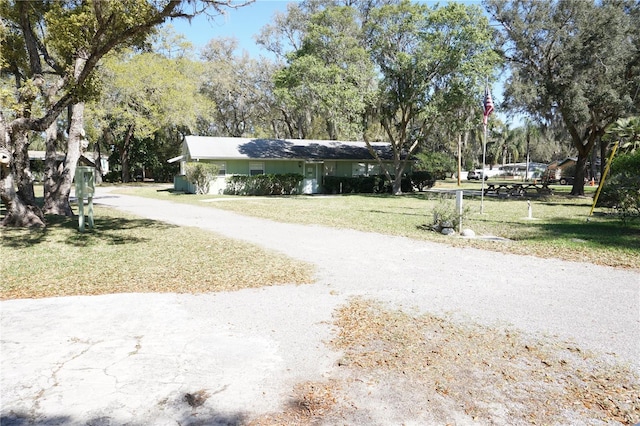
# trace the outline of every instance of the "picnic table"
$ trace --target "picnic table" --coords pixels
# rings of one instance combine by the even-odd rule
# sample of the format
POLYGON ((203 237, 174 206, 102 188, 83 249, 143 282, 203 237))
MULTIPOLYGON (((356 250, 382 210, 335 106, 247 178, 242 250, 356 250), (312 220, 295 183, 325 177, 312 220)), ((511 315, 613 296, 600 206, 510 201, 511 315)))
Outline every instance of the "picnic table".
POLYGON ((485 195, 491 194, 507 196, 521 196, 532 195, 534 190, 536 195, 551 195, 553 192, 547 183, 487 183, 484 190, 485 195))

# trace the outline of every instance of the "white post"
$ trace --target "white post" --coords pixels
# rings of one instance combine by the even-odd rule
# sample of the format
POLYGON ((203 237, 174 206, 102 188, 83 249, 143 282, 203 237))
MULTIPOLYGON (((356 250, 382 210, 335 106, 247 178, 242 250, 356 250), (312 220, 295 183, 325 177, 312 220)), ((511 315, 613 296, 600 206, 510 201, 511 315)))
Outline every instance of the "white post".
POLYGON ((462 227, 463 205, 463 190, 460 190, 456 191, 456 208, 458 213, 459 223, 459 233, 462 234, 462 227))
POLYGON ((531 201, 529 200, 527 201, 528 207, 528 219, 532 219, 532 210, 531 201))

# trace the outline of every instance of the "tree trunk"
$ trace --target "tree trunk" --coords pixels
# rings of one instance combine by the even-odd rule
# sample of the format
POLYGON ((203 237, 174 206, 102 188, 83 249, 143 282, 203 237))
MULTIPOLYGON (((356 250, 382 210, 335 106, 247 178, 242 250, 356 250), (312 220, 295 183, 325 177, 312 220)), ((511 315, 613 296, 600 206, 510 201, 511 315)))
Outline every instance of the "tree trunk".
MULTIPOLYGON (((7 226, 28 227, 45 227, 44 217, 40 209, 36 204, 32 176, 29 165, 27 129, 17 125, 10 134, 11 140, 10 144, 14 147, 13 158, 9 150, 3 148, 3 169, 0 196, 7 207, 7 214, 2 223, 7 226)), ((6 137, 6 132, 2 132, 1 137, 6 137)))
MULTIPOLYGON (((407 160, 400 160, 394 165, 394 172, 395 170, 394 177, 392 187, 392 191, 393 195, 403 195, 402 188, 402 182, 403 176, 407 166, 407 160)), ((406 157, 410 159, 410 156, 406 157)))
POLYGON ((11 168, 12 173, 16 177, 17 193, 26 204, 36 207, 36 203, 33 182, 33 177, 30 168, 28 149, 29 147, 28 132, 25 128, 17 127, 10 136, 14 147, 13 161, 11 168))
POLYGON ((126 183, 130 182, 130 169, 129 154, 131 141, 134 133, 134 125, 130 125, 124 140, 121 146, 120 152, 120 156, 122 171, 121 178, 122 176, 122 182, 126 183))
POLYGON ((329 136, 329 140, 338 140, 337 129, 335 122, 331 117, 326 120, 327 132, 329 136))
MULTIPOLYGON (((44 217, 35 204, 29 206, 15 190, 14 171, 13 157, 11 152, 7 146, 8 129, 1 110, 0 111, 0 198, 6 207, 6 215, 1 223, 3 226, 40 227, 45 227, 44 217)), ((18 133, 23 132, 23 136, 26 140, 26 130, 19 130, 18 133)), ((12 139, 9 146, 15 146, 12 139)), ((11 136, 12 138, 16 136, 15 131, 11 136)), ((22 148, 19 145, 15 148, 22 148)), ((28 152, 28 148, 23 149, 28 152)))
POLYGON ((284 122, 287 127, 289 134, 289 138, 294 138, 295 128, 294 123, 293 125, 292 121, 289 116, 283 108, 279 111, 282 113, 284 122))
POLYGON ((596 124, 592 124, 588 130, 585 143, 573 137, 577 150, 578 148, 578 158, 575 173, 573 186, 570 195, 584 196, 584 191, 586 167, 587 160, 597 140, 601 137, 604 132, 603 129, 596 124))
POLYGON ((44 194, 44 202, 43 211, 48 214, 71 216, 72 214, 68 201, 65 203, 61 201, 61 187, 63 180, 62 176, 64 172, 64 162, 59 165, 57 157, 57 149, 58 129, 57 122, 54 121, 46 130, 45 176, 43 184, 44 194))
POLYGON ((587 157, 580 152, 576 165, 573 185, 570 195, 584 196, 584 181, 586 169, 587 157))
POLYGON ((572 189, 570 195, 579 196, 584 196, 584 181, 586 169, 586 163, 590 153, 594 146, 596 140, 604 131, 592 122, 582 135, 571 121, 567 120, 563 110, 562 117, 564 122, 572 138, 573 143, 578 152, 578 159, 576 165, 572 189))
POLYGON ((29 227, 45 227, 44 217, 39 209, 35 205, 31 206, 22 199, 21 195, 16 192, 14 178, 11 169, 11 154, 6 148, 0 148, 0 197, 6 208, 6 215, 1 224, 3 226, 29 227))
MULTIPOLYGON (((80 146, 81 142, 84 138, 84 103, 77 103, 69 106, 69 124, 68 133, 67 150, 64 162, 60 171, 56 168, 56 172, 52 174, 52 179, 47 179, 45 189, 44 209, 45 213, 66 216, 73 216, 73 212, 71 208, 69 198, 76 167, 80 156, 80 146)), ((86 52, 78 52, 74 65, 74 78, 78 79, 81 73, 86 66, 87 58, 86 52)), ((55 156, 55 147, 49 147, 50 140, 47 138, 47 155, 55 156)), ((51 163, 55 163, 54 159, 51 163)))
MULTIPOLYGON (((590 166, 586 177, 588 182, 592 179, 596 180, 595 179, 596 176, 598 171, 597 164, 598 150, 596 150, 594 145, 594 149, 592 149, 591 156, 590 166)), ((599 144, 601 147, 604 142, 601 140, 599 144)))
MULTIPOLYGON (((80 156, 80 145, 83 138, 84 116, 84 103, 79 103, 71 106, 71 115, 68 140, 67 145, 67 152, 61 172, 54 173, 54 179, 47 179, 45 182, 45 197, 43 210, 46 214, 50 214, 66 216, 73 216, 73 212, 71 208, 69 199, 76 167, 80 156)), ((48 143, 47 148, 47 156, 51 155, 55 157, 55 150, 51 151, 48 143)))
POLYGON ((401 187, 402 181, 402 176, 400 175, 396 175, 393 181, 392 190, 393 195, 401 195, 402 193, 402 185, 401 187))
POLYGON ((94 160, 96 167, 95 180, 95 184, 100 185, 103 183, 102 176, 103 178, 102 160, 99 141, 96 141, 94 147, 94 160))

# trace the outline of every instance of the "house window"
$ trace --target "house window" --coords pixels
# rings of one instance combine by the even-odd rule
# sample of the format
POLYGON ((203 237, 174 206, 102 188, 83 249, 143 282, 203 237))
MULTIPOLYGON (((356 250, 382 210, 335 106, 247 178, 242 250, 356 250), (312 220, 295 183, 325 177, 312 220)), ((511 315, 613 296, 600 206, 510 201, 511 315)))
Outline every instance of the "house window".
POLYGON ((368 166, 368 170, 367 174, 370 176, 374 175, 378 175, 381 174, 380 166, 377 164, 368 163, 367 166, 368 166))
POLYGON ((353 163, 352 166, 352 176, 356 177, 359 176, 365 176, 367 171, 366 164, 367 163, 353 163))
POLYGON ((311 164, 308 164, 306 167, 306 178, 309 179, 313 179, 315 174, 315 165, 311 164))
POLYGON ((250 174, 251 176, 260 175, 264 174, 264 163, 262 162, 250 162, 249 165, 250 170, 250 174))
POLYGON ((336 172, 336 162, 334 161, 326 161, 324 164, 324 175, 327 176, 335 176, 336 172))
POLYGON ((218 170, 218 176, 225 176, 226 174, 226 162, 213 162, 214 165, 217 166, 218 170))

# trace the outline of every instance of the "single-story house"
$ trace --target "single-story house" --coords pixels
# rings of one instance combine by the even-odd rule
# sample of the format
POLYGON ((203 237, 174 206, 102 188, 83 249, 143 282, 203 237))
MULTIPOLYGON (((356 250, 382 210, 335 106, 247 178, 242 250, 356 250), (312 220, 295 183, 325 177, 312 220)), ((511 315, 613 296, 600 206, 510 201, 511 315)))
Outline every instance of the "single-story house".
MULTIPOLYGON (((184 179, 186 162, 206 161, 218 165, 219 177, 210 183, 210 193, 222 193, 226 187, 226 177, 233 175, 282 174, 296 173, 304 176, 301 192, 307 194, 320 193, 323 176, 355 177, 381 174, 380 166, 369 150, 365 142, 283 139, 218 137, 186 136, 183 145, 182 155, 168 160, 170 162, 180 162, 180 174, 174 178, 174 188, 179 191, 193 192, 191 184, 184 179)), ((393 164, 393 152, 389 143, 377 142, 370 144, 379 157, 386 163, 393 164)))

